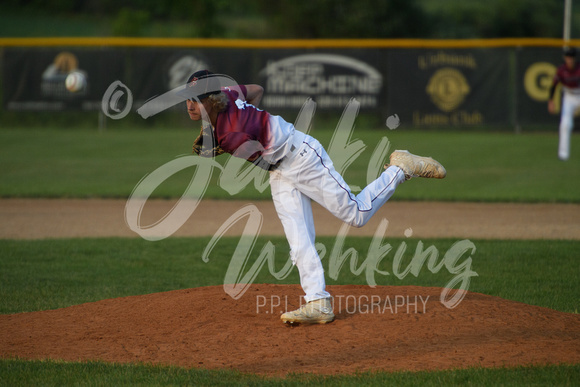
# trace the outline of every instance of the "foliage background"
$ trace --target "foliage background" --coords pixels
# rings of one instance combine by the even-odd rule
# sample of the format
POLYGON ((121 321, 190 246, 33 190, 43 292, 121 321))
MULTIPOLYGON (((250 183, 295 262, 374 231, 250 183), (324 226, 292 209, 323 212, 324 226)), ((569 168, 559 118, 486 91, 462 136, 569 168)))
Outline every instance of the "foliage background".
MULTIPOLYGON (((360 0, 356 2, 341 0, 311 0, 307 1, 281 0, 251 0, 236 2, 227 0, 163 1, 130 0, 121 2, 110 0, 48 0, 4 0, 0 6, 0 36, 141 36, 174 37, 251 38, 452 38, 548 37, 553 38, 562 37, 562 23, 564 12, 563 0, 386 0, 360 0), (45 18, 48 12, 52 18, 45 18)), ((572 7, 572 36, 580 35, 580 9, 572 7)))

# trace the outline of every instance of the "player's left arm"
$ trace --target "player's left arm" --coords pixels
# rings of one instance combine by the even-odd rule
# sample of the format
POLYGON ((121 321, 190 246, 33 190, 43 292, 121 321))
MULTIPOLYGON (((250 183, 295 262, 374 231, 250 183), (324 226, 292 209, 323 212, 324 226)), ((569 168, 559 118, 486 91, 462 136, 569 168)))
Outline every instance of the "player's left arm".
POLYGON ((261 101, 262 97, 264 93, 264 90, 262 86, 255 84, 247 84, 249 85, 245 85, 246 91, 246 100, 248 103, 258 107, 261 101))

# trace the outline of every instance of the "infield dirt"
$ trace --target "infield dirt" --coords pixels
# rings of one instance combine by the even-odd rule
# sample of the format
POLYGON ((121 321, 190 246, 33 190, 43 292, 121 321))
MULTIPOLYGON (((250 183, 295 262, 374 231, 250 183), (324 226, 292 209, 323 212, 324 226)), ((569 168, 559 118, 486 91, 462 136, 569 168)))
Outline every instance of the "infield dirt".
MULTIPOLYGON (((349 228, 348 236, 372 236, 381 220, 386 218, 389 222, 385 237, 406 237, 405 231, 412 229, 412 237, 421 238, 521 239, 580 239, 580 204, 545 204, 410 202, 390 201, 362 228, 349 228)), ((0 239, 74 238, 79 237, 138 237, 125 223, 124 213, 126 200, 78 199, 0 199, 0 239)), ((283 229, 271 201, 225 201, 203 200, 193 214, 174 235, 179 236, 212 236, 229 217, 245 205, 252 204, 263 214, 262 236, 283 235, 283 229)), ((343 223, 315 203, 313 209, 317 236, 336 236, 343 223)), ((150 200, 145 204, 141 218, 141 226, 147 226, 159 220, 172 209, 176 201, 164 200, 150 200)), ((239 235, 243 229, 243 221, 230 228, 229 235, 239 235)))

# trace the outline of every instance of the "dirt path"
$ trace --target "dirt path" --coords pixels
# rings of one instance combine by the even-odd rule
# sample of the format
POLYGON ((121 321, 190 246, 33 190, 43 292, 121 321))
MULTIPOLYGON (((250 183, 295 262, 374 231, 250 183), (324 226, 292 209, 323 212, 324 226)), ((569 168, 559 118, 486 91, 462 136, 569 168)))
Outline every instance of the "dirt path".
MULTIPOLYGON (((574 204, 440 203, 391 201, 364 227, 359 229, 350 228, 347 235, 354 236, 373 235, 382 219, 389 220, 386 237, 401 237, 434 238, 439 237, 485 239, 580 239, 580 205, 574 204)), ((118 236, 127 237, 138 237, 136 233, 129 229, 124 219, 125 200, 77 199, 70 200, 58 199, 0 199, 0 239, 21 239, 118 236)), ((211 236, 237 211, 247 204, 255 205, 263 216, 263 224, 260 235, 283 235, 283 231, 271 201, 221 201, 203 200, 193 214, 174 235, 179 236, 211 236)), ((315 204, 314 211, 317 236, 336 236, 343 224, 321 207, 315 204)), ((150 225, 162 218, 174 205, 174 201, 152 200, 145 205, 141 219, 141 226, 150 225)), ((227 235, 239 235, 243 229, 244 222, 238 222, 227 235)))

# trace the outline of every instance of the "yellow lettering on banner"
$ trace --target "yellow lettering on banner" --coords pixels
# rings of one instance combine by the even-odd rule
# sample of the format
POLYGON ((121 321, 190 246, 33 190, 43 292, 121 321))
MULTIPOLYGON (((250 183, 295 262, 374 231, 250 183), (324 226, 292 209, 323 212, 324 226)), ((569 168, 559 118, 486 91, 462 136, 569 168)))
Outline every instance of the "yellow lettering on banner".
POLYGON ((458 111, 451 114, 451 123, 459 125, 474 125, 483 123, 483 116, 479 111, 474 111, 470 113, 466 111, 458 111))
POLYGON ((440 51, 435 54, 424 55, 418 56, 418 68, 422 70, 428 69, 430 67, 447 66, 463 67, 466 68, 473 69, 477 68, 477 62, 472 54, 464 55, 450 54, 440 51))
POLYGON ((444 114, 437 113, 431 114, 425 114, 423 115, 419 112, 415 111, 413 114, 413 124, 417 126, 428 125, 447 125, 451 123, 448 116, 444 114))
POLYGON ((447 114, 439 113, 429 113, 423 114, 418 111, 414 111, 412 117, 413 125, 417 126, 440 125, 478 125, 484 123, 484 117, 482 113, 476 110, 472 112, 461 110, 447 114))
MULTIPOLYGON (((557 70, 556 66, 550 63, 544 62, 537 62, 530 65, 527 69, 524 75, 524 88, 528 96, 532 99, 539 102, 547 102, 549 98, 549 92, 553 78, 557 70)), ((555 113, 559 113, 561 108, 561 84, 559 83, 554 94, 555 113)))
POLYGON ((524 87, 529 97, 537 101, 543 102, 548 100, 549 96, 549 90, 551 86, 553 78, 557 70, 553 64, 545 62, 536 62, 528 67, 524 76, 524 87))

